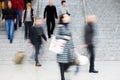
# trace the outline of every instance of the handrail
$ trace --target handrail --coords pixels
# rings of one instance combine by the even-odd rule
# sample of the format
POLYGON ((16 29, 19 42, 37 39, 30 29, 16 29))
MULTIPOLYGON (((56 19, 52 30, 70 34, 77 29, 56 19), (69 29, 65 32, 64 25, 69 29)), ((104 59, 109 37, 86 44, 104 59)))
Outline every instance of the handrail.
POLYGON ((87 22, 87 14, 86 5, 86 1, 84 0, 82 0, 83 4, 83 9, 84 13, 85 23, 87 22))

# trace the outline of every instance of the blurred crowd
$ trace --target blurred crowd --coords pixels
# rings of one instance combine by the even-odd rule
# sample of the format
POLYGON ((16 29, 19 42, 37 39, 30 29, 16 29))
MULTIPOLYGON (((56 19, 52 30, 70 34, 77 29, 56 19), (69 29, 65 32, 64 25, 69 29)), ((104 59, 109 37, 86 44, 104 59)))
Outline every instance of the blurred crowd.
MULTIPOLYGON (((64 73, 67 72, 68 68, 73 64, 73 60, 74 56, 73 55, 76 50, 76 49, 73 42, 71 30, 70 26, 73 26, 69 24, 71 20, 71 13, 67 6, 67 2, 64 0, 61 1, 61 5, 59 9, 60 10, 56 10, 56 6, 54 5, 53 4, 52 0, 49 0, 48 6, 47 4, 44 10, 43 18, 43 19, 37 16, 36 16, 33 8, 32 7, 32 0, 0 0, 0 11, 2 18, 2 23, 5 23, 5 26, 7 34, 8 40, 11 42, 9 43, 13 43, 14 35, 14 31, 18 31, 16 30, 20 27, 22 27, 22 23, 24 24, 25 30, 24 39, 26 40, 30 40, 31 44, 34 46, 35 50, 35 66, 41 66, 40 62, 39 64, 39 59, 38 55, 40 54, 39 51, 41 47, 42 42, 42 38, 47 42, 53 36, 51 35, 55 35, 56 39, 61 39, 66 41, 66 42, 63 47, 64 50, 63 50, 62 54, 57 53, 57 62, 59 63, 61 75, 61 80, 65 80, 64 73), (47 37, 45 34, 42 28, 43 26, 41 25, 44 18, 45 23, 46 21, 47 31, 47 37), (59 11, 58 13, 56 12, 59 11), (56 24, 57 23, 59 24, 56 24)), ((96 21, 96 16, 94 15, 88 15, 87 17, 87 21, 85 25, 84 38, 85 45, 82 46, 87 49, 90 55, 90 63, 89 72, 92 73, 97 73, 99 72, 94 69, 95 54, 94 51, 93 36, 94 38, 94 24, 96 21)))

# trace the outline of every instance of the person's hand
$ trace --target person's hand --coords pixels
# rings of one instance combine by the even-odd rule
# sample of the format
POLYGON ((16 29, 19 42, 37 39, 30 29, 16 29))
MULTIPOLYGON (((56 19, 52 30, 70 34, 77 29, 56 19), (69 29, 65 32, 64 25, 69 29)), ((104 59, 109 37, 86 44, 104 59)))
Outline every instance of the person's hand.
POLYGON ((48 40, 45 41, 47 45, 48 41, 48 40))
POLYGON ((72 38, 68 36, 64 36, 64 39, 69 40, 72 38))
POLYGON ((46 21, 46 18, 44 18, 44 21, 46 21))
POLYGON ((14 19, 14 23, 16 23, 16 19, 14 19))
POLYGON ((84 44, 83 47, 84 48, 88 48, 88 44, 84 44))
POLYGON ((3 19, 2 22, 3 24, 5 21, 5 19, 3 19))
POLYGON ((55 21, 58 22, 58 19, 56 17, 55 21))
POLYGON ((78 49, 74 48, 73 47, 73 51, 76 51, 78 49))

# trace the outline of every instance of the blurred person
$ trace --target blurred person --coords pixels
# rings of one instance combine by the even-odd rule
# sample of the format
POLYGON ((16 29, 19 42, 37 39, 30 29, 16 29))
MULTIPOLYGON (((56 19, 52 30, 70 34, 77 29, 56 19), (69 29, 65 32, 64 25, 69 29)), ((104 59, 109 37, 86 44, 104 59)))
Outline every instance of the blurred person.
POLYGON ((4 10, 9 6, 7 5, 9 0, 1 0, 1 5, 2 13, 3 15, 4 10))
POLYGON ((51 34, 53 34, 55 26, 55 18, 57 21, 58 18, 56 8, 53 4, 52 0, 49 0, 49 5, 46 6, 44 12, 44 18, 46 22, 47 26, 48 38, 51 38, 51 34))
POLYGON ((38 67, 42 65, 39 63, 38 55, 40 54, 39 51, 41 47, 42 41, 42 37, 46 42, 47 40, 47 39, 43 31, 41 24, 42 24, 42 20, 40 19, 36 19, 35 22, 35 26, 32 27, 30 33, 30 40, 33 45, 35 49, 35 62, 36 62, 35 66, 39 66, 38 67))
POLYGON ((62 39, 67 41, 65 45, 64 50, 62 54, 57 54, 57 62, 59 63, 61 75, 61 80, 65 80, 65 78, 64 73, 67 72, 68 68, 72 65, 73 61, 73 55, 74 45, 72 39, 72 33, 71 33, 69 24, 70 20, 70 16, 68 14, 64 14, 62 15, 61 15, 59 24, 56 28, 55 35, 56 33, 56 39, 62 39))
POLYGON ((8 38, 10 41, 11 44, 13 42, 14 32, 14 23, 16 23, 16 11, 12 8, 12 4, 11 1, 8 1, 8 8, 5 9, 3 15, 2 22, 4 23, 5 22, 6 29, 8 37, 8 38))
POLYGON ((13 8, 16 10, 17 14, 17 23, 15 25, 15 30, 17 30, 17 24, 20 28, 22 25, 22 12, 24 9, 24 4, 23 0, 11 0, 12 2, 13 8))
POLYGON ((0 0, 0 16, 1 18, 2 8, 2 0, 0 0))
POLYGON ((92 73, 97 73, 99 72, 95 70, 94 67, 95 55, 94 50, 94 46, 93 42, 94 36, 95 31, 94 30, 95 25, 94 24, 96 21, 96 16, 95 15, 91 15, 87 17, 87 23, 85 27, 85 32, 84 36, 85 42, 84 48, 87 48, 88 51, 90 56, 90 61, 89 72, 92 73))
POLYGON ((28 7, 24 10, 23 15, 23 20, 22 20, 25 25, 25 39, 28 39, 30 37, 30 33, 29 33, 32 26, 34 22, 34 11, 32 7, 31 3, 27 3, 26 7, 27 6, 28 7))
POLYGON ((59 12, 59 16, 61 16, 63 14, 68 14, 70 16, 69 10, 68 10, 66 1, 64 0, 62 0, 61 3, 62 6, 60 7, 59 12))

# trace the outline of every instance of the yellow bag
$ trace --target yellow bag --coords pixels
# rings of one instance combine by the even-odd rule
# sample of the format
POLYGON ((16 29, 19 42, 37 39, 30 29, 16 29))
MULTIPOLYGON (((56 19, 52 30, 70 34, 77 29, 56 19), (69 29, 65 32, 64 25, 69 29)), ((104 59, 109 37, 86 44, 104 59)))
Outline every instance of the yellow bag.
POLYGON ((20 51, 15 55, 15 60, 14 60, 16 64, 21 64, 23 60, 25 55, 24 56, 24 52, 20 51))

